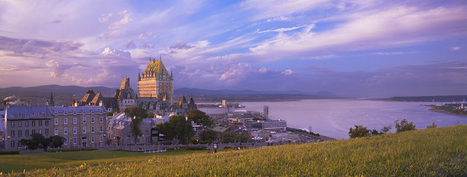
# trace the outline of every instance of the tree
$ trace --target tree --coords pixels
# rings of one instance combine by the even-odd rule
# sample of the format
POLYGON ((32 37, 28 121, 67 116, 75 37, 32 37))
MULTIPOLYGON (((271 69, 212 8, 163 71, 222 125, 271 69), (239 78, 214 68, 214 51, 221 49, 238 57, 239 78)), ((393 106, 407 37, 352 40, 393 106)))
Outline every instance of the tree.
POLYGON ((397 133, 405 131, 408 131, 415 130, 415 125, 413 125, 413 122, 410 122, 410 123, 405 119, 403 119, 399 124, 399 120, 396 120, 395 123, 396 124, 395 127, 397 129, 397 133))
POLYGON ((226 132, 221 136, 223 137, 222 140, 223 143, 230 143, 243 142, 247 142, 251 140, 251 136, 248 131, 243 132, 239 132, 229 131, 230 132, 226 132))
POLYGON ((187 144, 189 141, 194 135, 194 131, 190 120, 189 122, 185 117, 181 116, 171 116, 169 122, 166 122, 162 124, 158 124, 157 127, 159 128, 160 132, 161 133, 165 135, 166 139, 178 139, 183 144, 187 144))
POLYGON ((145 118, 149 116, 149 115, 147 111, 141 107, 132 107, 125 109, 125 111, 124 111, 127 116, 132 118, 131 125, 130 123, 131 132, 134 138, 135 146, 137 143, 138 137, 142 135, 142 133, 140 129, 140 125, 144 117, 145 118))
POLYGON ((433 121, 432 125, 428 125, 427 128, 436 128, 437 126, 433 121))
POLYGON ((55 135, 57 136, 52 136, 48 138, 47 138, 50 143, 51 141, 51 143, 50 147, 55 148, 61 148, 64 143, 67 140, 63 137, 59 136, 55 135))
POLYGON ((33 134, 31 134, 31 138, 29 139, 22 139, 20 140, 22 144, 26 145, 28 150, 34 150, 39 148, 43 148, 45 152, 51 143, 51 139, 47 138, 45 138, 42 134, 36 133, 33 134))
POLYGON ((206 113, 199 110, 189 110, 187 115, 188 119, 198 124, 201 124, 207 127, 211 127, 213 123, 212 119, 208 116, 207 117, 206 113))
POLYGON ((363 127, 362 125, 355 125, 354 124, 355 128, 356 129, 350 128, 349 134, 350 138, 354 138, 361 137, 370 136, 370 130, 367 129, 367 127, 363 127))
POLYGON ((212 130, 207 129, 202 131, 201 131, 199 135, 200 135, 200 137, 201 143, 211 143, 215 140, 217 139, 217 134, 216 132, 212 130))

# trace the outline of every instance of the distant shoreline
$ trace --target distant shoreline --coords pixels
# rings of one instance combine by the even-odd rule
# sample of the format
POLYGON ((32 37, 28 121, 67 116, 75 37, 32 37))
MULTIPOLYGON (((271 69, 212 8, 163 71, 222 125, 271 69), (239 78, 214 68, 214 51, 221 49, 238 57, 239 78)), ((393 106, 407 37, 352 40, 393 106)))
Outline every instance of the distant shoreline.
POLYGON ((440 109, 439 110, 439 106, 433 105, 423 105, 426 106, 432 107, 428 109, 429 111, 434 112, 446 114, 450 115, 459 116, 467 117, 467 115, 463 114, 459 114, 447 111, 440 109))

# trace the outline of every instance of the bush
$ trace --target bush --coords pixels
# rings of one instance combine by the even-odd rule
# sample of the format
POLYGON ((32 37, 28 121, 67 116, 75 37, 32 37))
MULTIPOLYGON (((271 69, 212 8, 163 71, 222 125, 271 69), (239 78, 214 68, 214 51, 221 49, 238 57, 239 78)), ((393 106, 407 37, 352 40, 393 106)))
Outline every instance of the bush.
POLYGON ((46 152, 59 152, 57 151, 66 152, 81 151, 93 151, 98 149, 96 148, 69 148, 65 149, 50 149, 46 152))
POLYGON ((14 154, 19 154, 19 151, 0 151, 0 155, 14 154))
POLYGON ((399 125, 399 120, 396 120, 395 123, 396 124, 395 127, 397 129, 397 133, 405 131, 408 131, 415 130, 415 125, 413 125, 413 122, 410 122, 410 123, 405 119, 403 119, 400 123, 399 125))
POLYGON ((436 128, 437 126, 433 121, 432 125, 428 125, 427 128, 436 128))
POLYGON ((370 136, 370 130, 367 129, 367 127, 363 127, 362 125, 355 125, 355 129, 351 128, 350 129, 349 134, 350 138, 354 138, 361 137, 370 136))

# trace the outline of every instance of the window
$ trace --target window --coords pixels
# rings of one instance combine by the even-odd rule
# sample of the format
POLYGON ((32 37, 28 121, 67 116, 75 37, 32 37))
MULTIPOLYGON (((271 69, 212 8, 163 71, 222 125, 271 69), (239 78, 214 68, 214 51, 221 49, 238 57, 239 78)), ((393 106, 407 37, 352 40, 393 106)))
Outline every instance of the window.
POLYGON ((83 117, 82 120, 83 120, 83 124, 86 124, 86 117, 83 117))
POLYGON ((66 118, 64 118, 64 124, 67 125, 68 123, 68 119, 66 118))
POLYGON ((69 138, 69 143, 72 144, 73 143, 73 139, 71 138, 69 138))
POLYGON ((48 136, 49 134, 49 129, 45 128, 47 129, 44 129, 45 135, 48 136))
POLYGON ((15 147, 15 141, 11 141, 11 147, 15 147))
POLYGON ((73 119, 73 124, 77 124, 77 118, 75 116, 73 119))
POLYGON ((31 126, 34 127, 35 127, 36 123, 36 121, 34 120, 31 121, 31 126))
POLYGON ((49 126, 49 120, 45 120, 45 126, 49 126))
POLYGON ((39 120, 38 122, 38 126, 42 126, 42 120, 39 120))
POLYGON ((54 125, 58 125, 59 123, 58 118, 54 118, 54 125))
POLYGON ((100 117, 99 120, 100 123, 103 123, 103 119, 104 121, 103 117, 100 117))
POLYGON ((73 140, 73 144, 77 144, 77 137, 74 137, 73 140))
POLYGON ((54 128, 54 135, 58 135, 58 128, 54 128))
POLYGON ((25 130, 25 137, 28 137, 29 135, 29 130, 25 130))
POLYGON ((42 135, 42 129, 38 129, 38 133, 42 135))
POLYGON ((95 140, 94 136, 91 136, 91 143, 94 143, 95 141, 95 140))
POLYGON ((18 147, 21 147, 22 146, 21 141, 18 141, 17 145, 18 143, 18 147))
POLYGON ((20 130, 18 130, 18 137, 22 137, 22 131, 20 130))
POLYGON ((91 117, 91 123, 95 123, 95 117, 91 117))
POLYGON ((64 135, 67 135, 68 133, 68 127, 64 127, 64 135))
POLYGON ((103 127, 102 124, 99 128, 100 133, 104 132, 103 131, 103 127))
POLYGON ((10 127, 14 127, 15 126, 15 122, 12 121, 10 124, 10 127))
POLYGON ((103 142, 103 135, 100 135, 99 138, 99 142, 103 142))
POLYGON ((81 132, 86 133, 86 127, 85 126, 83 127, 82 128, 83 131, 81 132))
POLYGON ((21 127, 22 125, 22 121, 19 121, 18 123, 18 127, 21 127))
POLYGON ((15 137, 15 131, 13 130, 11 130, 11 134, 10 135, 12 138, 15 137))
POLYGON ((95 130, 94 126, 91 126, 91 133, 94 133, 95 131, 95 130))
POLYGON ((25 121, 25 127, 29 127, 29 121, 25 121))
POLYGON ((33 134, 37 132, 35 131, 37 130, 33 129, 31 130, 31 134, 33 134))
POLYGON ((65 138, 64 145, 68 145, 68 142, 65 138))
POLYGON ((127 137, 130 137, 130 132, 127 132, 127 137))
POLYGON ((77 127, 73 127, 73 134, 77 134, 77 127))

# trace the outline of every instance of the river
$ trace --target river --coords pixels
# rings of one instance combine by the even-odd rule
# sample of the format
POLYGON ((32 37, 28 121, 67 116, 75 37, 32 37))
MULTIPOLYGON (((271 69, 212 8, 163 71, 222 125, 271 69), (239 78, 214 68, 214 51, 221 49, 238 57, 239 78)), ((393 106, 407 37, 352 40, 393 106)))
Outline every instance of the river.
POLYGON ((428 111, 429 107, 420 104, 433 104, 422 102, 396 102, 368 100, 324 99, 316 99, 312 100, 308 100, 281 102, 245 102, 239 103, 247 107, 241 109, 263 112, 264 105, 269 105, 269 118, 286 120, 288 127, 309 129, 310 126, 313 132, 339 139, 349 138, 348 133, 350 128, 356 125, 362 125, 371 129, 375 129, 380 130, 382 127, 390 125, 392 126, 391 132, 395 132, 394 123, 397 119, 401 120, 406 119, 410 122, 414 123, 416 129, 424 129, 433 122, 439 127, 443 127, 455 125, 456 123, 467 124, 467 117, 450 115, 428 111))

